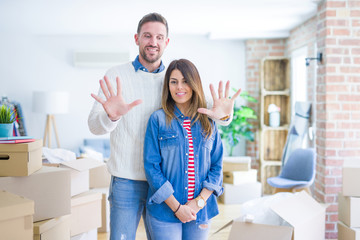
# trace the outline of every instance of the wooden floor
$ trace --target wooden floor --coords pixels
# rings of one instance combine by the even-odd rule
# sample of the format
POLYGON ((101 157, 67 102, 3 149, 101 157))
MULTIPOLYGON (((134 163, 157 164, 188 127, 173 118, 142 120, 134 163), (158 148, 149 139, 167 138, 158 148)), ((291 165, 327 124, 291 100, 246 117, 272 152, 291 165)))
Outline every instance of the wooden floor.
MULTIPOLYGON (((219 215, 213 218, 212 220, 209 237, 209 240, 224 240, 228 239, 228 236, 230 232, 230 227, 229 227, 214 235, 213 233, 230 221, 240 216, 240 213, 241 205, 226 205, 219 203, 219 211, 220 211, 219 215)), ((136 240, 147 240, 143 222, 141 219, 137 233, 136 240)), ((98 233, 98 240, 108 240, 109 238, 108 233, 98 233)))

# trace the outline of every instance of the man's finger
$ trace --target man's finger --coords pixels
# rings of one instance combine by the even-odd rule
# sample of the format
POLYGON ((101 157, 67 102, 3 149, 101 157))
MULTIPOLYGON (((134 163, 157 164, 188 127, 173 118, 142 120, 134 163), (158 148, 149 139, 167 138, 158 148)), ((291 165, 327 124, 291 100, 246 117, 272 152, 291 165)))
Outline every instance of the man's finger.
POLYGON ((118 77, 116 77, 117 89, 117 94, 118 96, 121 95, 122 86, 121 85, 120 78, 118 77))
POLYGON ((102 104, 106 103, 105 102, 104 100, 95 94, 92 93, 91 96, 97 101, 102 104))
POLYGON ((231 81, 227 81, 226 83, 225 90, 225 98, 228 99, 229 97, 230 82, 231 81))
POLYGON ((241 88, 232 96, 231 100, 235 100, 240 94, 241 92, 241 88))
POLYGON ((107 76, 104 77, 106 84, 107 88, 109 92, 110 96, 115 96, 112 86, 107 76))
POLYGON ((142 103, 142 100, 140 99, 138 99, 129 104, 129 110, 130 110, 134 107, 142 103))
POLYGON ((106 87, 105 86, 104 81, 102 78, 100 81, 100 85, 103 93, 106 99, 108 99, 110 97, 109 94, 109 93, 106 87))
POLYGON ((223 98, 223 83, 221 80, 219 83, 218 91, 219 99, 223 98))

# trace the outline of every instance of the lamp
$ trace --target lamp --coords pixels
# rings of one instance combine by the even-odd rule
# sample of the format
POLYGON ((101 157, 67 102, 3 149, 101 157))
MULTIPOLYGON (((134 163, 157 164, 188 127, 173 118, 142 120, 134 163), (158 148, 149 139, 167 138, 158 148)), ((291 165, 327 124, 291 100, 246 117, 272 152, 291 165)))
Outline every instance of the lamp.
POLYGON ((51 131, 53 127, 54 129, 55 135, 58 147, 60 148, 60 144, 57 131, 55 119, 55 114, 63 114, 68 112, 69 98, 69 92, 57 91, 52 92, 42 91, 34 91, 33 94, 33 111, 39 113, 43 113, 47 114, 45 130, 44 135, 43 145, 46 146, 46 141, 47 139, 47 144, 50 149, 51 147, 51 131))

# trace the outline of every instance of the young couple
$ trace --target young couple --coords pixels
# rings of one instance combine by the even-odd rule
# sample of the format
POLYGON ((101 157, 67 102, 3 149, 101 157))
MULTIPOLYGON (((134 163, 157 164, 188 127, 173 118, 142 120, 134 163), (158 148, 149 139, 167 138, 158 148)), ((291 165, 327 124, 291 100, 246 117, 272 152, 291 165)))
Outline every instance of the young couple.
POLYGON ((213 100, 213 107, 208 110, 199 74, 193 63, 185 59, 172 61, 166 71, 161 59, 164 50, 169 43, 167 22, 160 14, 152 13, 143 17, 139 23, 135 41, 139 48, 139 56, 132 62, 111 68, 100 83, 99 95, 91 95, 96 100, 89 116, 89 127, 92 133, 99 135, 110 132, 111 155, 107 165, 112 177, 109 195, 110 208, 110 239, 135 239, 137 227, 142 214, 145 224, 148 239, 207 239, 211 218, 218 214, 216 197, 222 193, 222 144, 215 122, 223 125, 230 124, 235 98, 240 94, 239 90, 233 97, 229 99, 229 81, 226 85, 224 94, 222 82, 219 82, 218 97, 210 84, 210 88, 213 100), (112 86, 116 85, 116 91, 112 86))

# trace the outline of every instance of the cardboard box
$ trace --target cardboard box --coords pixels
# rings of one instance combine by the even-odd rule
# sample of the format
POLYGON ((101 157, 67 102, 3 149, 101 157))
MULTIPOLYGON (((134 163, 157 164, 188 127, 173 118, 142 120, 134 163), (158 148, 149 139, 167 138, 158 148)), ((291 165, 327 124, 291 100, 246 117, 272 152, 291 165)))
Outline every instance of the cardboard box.
POLYGON ((356 227, 360 227, 360 197, 354 197, 344 196, 340 193, 338 193, 338 215, 339 221, 341 221, 351 228, 356 227))
POLYGON ((81 193, 89 191, 90 187, 89 182, 89 169, 97 168, 98 167, 106 165, 104 163, 94 159, 90 158, 79 158, 81 159, 72 160, 74 161, 63 162, 59 164, 43 164, 46 166, 56 167, 63 168, 71 170, 71 196, 74 196, 81 193))
POLYGON ((37 222, 34 223, 34 240, 70 240, 70 215, 66 215, 61 217, 37 222))
MULTIPOLYGON (((293 240, 315 240, 324 239, 325 233, 325 208, 322 206, 308 194, 304 191, 284 199, 282 199, 271 205, 270 208, 278 215, 292 226, 294 230, 293 235, 293 240)), ((228 225, 232 225, 229 240, 246 240, 250 239, 255 240, 275 240, 284 239, 291 240, 291 238, 288 234, 290 230, 285 226, 267 225, 268 227, 264 228, 265 224, 251 223, 247 223, 239 224, 234 222, 242 222, 238 219, 230 222, 221 228, 219 231, 228 225)))
POLYGON ((224 172, 223 175, 223 182, 226 183, 230 184, 237 185, 248 183, 252 183, 257 182, 257 170, 253 169, 248 170, 250 171, 240 171, 224 172))
POLYGON ((95 168, 90 169, 90 189, 95 188, 108 188, 110 185, 111 178, 111 174, 108 172, 106 164, 103 165, 95 168))
POLYGON ((343 180, 342 191, 343 196, 347 196, 360 197, 360 187, 359 189, 358 184, 360 181, 360 161, 353 159, 346 159, 343 164, 342 175, 343 180))
POLYGON ((291 240, 293 232, 293 228, 288 226, 276 226, 261 224, 249 223, 240 221, 240 219, 232 221, 232 228, 229 235, 229 239, 234 240, 287 240, 291 240))
POLYGON ((70 193, 70 170, 44 166, 39 170, 31 175, 26 177, 0 177, 0 190, 5 190, 30 199, 35 202, 35 208, 34 221, 39 221, 62 216, 65 215, 70 214, 71 208, 70 202, 71 198, 70 193))
POLYGON ((109 232, 110 230, 110 207, 108 199, 109 195, 109 188, 97 188, 90 190, 94 192, 99 192, 102 194, 101 209, 101 216, 102 214, 101 220, 102 222, 101 227, 98 228, 98 232, 109 232))
POLYGON ((256 182, 252 183, 246 183, 238 185, 234 185, 225 183, 223 185, 224 189, 224 193, 219 197, 219 201, 225 204, 241 204, 247 201, 257 198, 261 197, 262 191, 262 187, 260 182, 256 182))
POLYGON ((360 228, 351 228, 347 226, 343 223, 339 221, 338 220, 338 225, 337 223, 338 229, 338 240, 360 240, 360 228))
POLYGON ((32 240, 33 236, 33 223, 34 205, 34 201, 25 198, 5 191, 0 191, 0 239, 11 239, 32 240))
POLYGON ((88 232, 82 233, 78 235, 71 237, 71 240, 97 240, 98 238, 97 234, 97 230, 95 229, 89 231, 88 232))
POLYGON ((36 140, 33 142, 28 143, 10 144, 0 144, 0 176, 28 176, 38 170, 42 167, 42 140, 36 140))
POLYGON ((223 172, 240 171, 247 171, 251 169, 251 158, 247 156, 237 156, 235 157, 224 157, 223 160, 223 172))
POLYGON ((87 232, 93 229, 96 229, 101 226, 101 206, 102 194, 98 192, 93 192, 89 191, 78 195, 71 198, 71 226, 70 231, 72 236, 87 232))

